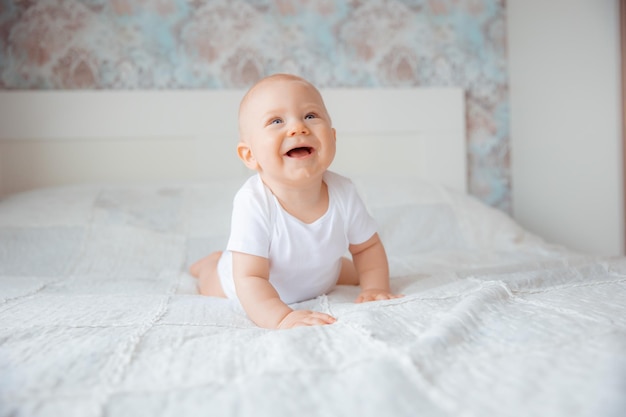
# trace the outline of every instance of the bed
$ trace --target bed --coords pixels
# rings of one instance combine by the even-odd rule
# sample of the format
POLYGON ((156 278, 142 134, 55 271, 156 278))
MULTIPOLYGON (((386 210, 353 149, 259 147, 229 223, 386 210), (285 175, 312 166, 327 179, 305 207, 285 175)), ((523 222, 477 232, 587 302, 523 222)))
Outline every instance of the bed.
POLYGON ((0 416, 356 416, 623 416, 626 412, 626 259, 584 255, 549 243, 523 229, 506 215, 468 195, 463 91, 453 88, 393 90, 322 90, 338 132, 338 158, 331 169, 351 176, 377 222, 389 257, 392 289, 404 298, 355 305, 358 288, 340 285, 330 293, 294 306, 327 312, 339 319, 334 325, 277 331, 258 328, 231 301, 199 295, 187 268, 194 260, 225 245, 233 194, 248 174, 235 156, 237 103, 243 92, 0 92, 0 247, 0 416))

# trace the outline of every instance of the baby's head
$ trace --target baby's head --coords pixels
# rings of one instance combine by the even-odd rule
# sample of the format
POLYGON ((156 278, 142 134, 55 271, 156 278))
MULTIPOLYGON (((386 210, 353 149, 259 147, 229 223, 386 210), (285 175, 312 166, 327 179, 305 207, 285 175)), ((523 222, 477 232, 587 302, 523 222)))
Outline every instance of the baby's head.
POLYGON ((259 172, 265 181, 296 185, 309 179, 320 178, 333 161, 335 153, 335 132, 331 120, 320 93, 311 83, 297 76, 286 74, 275 74, 261 80, 250 89, 242 100, 239 111, 239 125, 240 141, 238 145, 238 155, 248 167, 259 172))

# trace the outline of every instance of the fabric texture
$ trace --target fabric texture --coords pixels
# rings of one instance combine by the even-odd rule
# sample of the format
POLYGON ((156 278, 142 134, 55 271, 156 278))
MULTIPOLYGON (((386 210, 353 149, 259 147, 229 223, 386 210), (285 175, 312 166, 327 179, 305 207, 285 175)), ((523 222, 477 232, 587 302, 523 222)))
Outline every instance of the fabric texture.
POLYGON ((403 179, 357 178, 353 180, 377 223, 390 260, 392 290, 406 295, 399 299, 355 305, 358 288, 345 286, 295 306, 323 311, 338 318, 333 325, 276 331, 258 328, 229 300, 200 296, 186 268, 198 258, 227 244, 231 203, 240 183, 235 181, 195 184, 163 184, 140 186, 82 186, 39 190, 10 196, 0 201, 0 416, 238 416, 544 416, 621 416, 626 407, 626 259, 583 255, 548 244, 525 231, 505 215, 473 199, 437 186, 403 179))
MULTIPOLYGON (((328 208, 324 215, 310 224, 305 223, 285 211, 278 200, 264 184, 258 174, 250 177, 234 197, 231 231, 227 245, 228 251, 235 251, 270 259, 270 281, 283 301, 289 304, 314 298, 327 292, 336 284, 341 268, 341 258, 348 253, 348 245, 363 243, 375 234, 377 227, 374 220, 369 214, 350 180, 333 172, 326 172, 323 179, 327 185, 329 199, 328 208)), ((224 252, 218 269, 224 290, 230 299, 237 299, 234 289, 231 252, 224 252)))

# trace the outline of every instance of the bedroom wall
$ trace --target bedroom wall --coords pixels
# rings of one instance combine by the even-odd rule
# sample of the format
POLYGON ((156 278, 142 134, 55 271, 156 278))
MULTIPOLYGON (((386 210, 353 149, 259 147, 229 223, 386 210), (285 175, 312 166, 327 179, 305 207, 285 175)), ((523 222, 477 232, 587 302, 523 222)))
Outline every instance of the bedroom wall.
POLYGON ((466 89, 469 183, 469 191, 484 201, 507 212, 511 210, 508 83, 506 53, 505 0, 256 0, 252 1, 232 0, 165 1, 161 0, 49 0, 37 1, 3 2, 0 6, 0 89, 33 89, 38 90, 87 89, 225 89, 245 87, 263 75, 284 70, 303 75, 321 87, 361 87, 460 86, 466 89))
POLYGON ((549 240, 581 251, 610 255, 624 254, 624 222, 622 166, 619 29, 618 0, 509 0, 507 4, 511 100, 513 203, 513 215, 522 225, 549 240))

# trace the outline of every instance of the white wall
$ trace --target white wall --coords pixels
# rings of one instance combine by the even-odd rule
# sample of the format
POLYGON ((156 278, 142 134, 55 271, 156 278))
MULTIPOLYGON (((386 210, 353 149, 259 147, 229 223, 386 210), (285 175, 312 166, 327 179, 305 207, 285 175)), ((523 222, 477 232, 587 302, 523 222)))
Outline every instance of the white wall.
POLYGON ((508 0, 507 5, 511 115, 512 159, 512 192, 514 216, 519 223, 548 241, 586 252, 610 255, 624 254, 624 230, 622 170, 620 69, 618 0, 508 0))

